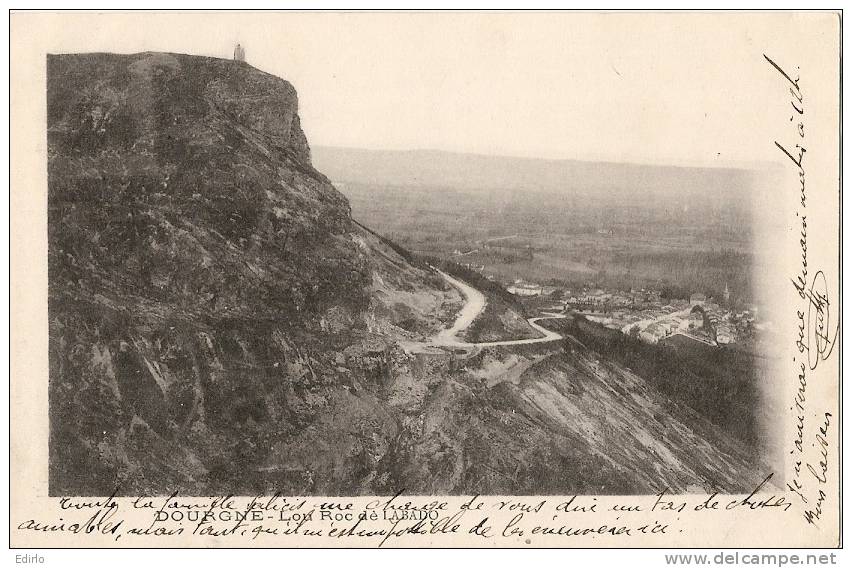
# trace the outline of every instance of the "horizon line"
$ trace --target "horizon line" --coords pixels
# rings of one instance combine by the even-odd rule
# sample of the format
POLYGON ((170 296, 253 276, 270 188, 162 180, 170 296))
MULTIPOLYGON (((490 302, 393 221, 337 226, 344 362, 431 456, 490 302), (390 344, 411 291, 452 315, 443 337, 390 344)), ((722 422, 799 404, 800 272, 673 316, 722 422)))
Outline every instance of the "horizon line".
POLYGON ((473 156, 489 158, 498 158, 544 162, 574 162, 612 164, 646 167, 666 167, 688 169, 717 169, 756 170, 781 167, 779 163, 774 161, 729 161, 723 164, 703 163, 698 161, 685 163, 663 162, 645 162, 632 159, 619 160, 612 158, 588 158, 582 157, 574 158, 540 157, 524 155, 497 153, 491 154, 480 151, 451 150, 436 148, 382 148, 327 144, 309 144, 311 149, 318 148, 325 148, 335 150, 350 150, 366 152, 407 153, 437 153, 464 156, 473 156))

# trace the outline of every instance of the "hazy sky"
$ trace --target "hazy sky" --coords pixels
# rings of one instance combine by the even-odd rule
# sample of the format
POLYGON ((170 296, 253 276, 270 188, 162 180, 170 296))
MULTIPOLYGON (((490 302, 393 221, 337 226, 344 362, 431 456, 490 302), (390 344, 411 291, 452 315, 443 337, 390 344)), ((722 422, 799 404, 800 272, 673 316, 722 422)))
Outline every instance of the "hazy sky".
MULTIPOLYGON (((102 25, 87 23, 84 32, 59 42, 54 51, 167 51, 230 57, 237 40, 245 46, 248 63, 293 82, 299 93, 303 127, 311 144, 390 149, 437 149, 524 156, 711 165, 765 160, 772 153, 763 122, 778 119, 766 112, 765 92, 780 91, 779 105, 784 105, 784 86, 762 58, 763 52, 780 53, 792 49, 781 26, 773 26, 764 13, 760 25, 741 12, 736 22, 723 14, 654 14, 652 19, 641 14, 455 13, 432 14, 390 13, 374 14, 264 13, 244 14, 135 14, 135 24, 116 29, 115 18, 104 18, 102 25)), ((73 25, 74 15, 65 14, 64 26, 73 25)))

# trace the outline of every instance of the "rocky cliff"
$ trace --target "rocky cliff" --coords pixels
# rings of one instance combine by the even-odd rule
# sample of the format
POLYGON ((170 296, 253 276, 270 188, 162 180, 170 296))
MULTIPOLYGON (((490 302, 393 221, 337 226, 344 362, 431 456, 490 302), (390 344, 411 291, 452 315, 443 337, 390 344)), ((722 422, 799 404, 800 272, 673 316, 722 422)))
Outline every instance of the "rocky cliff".
POLYGON ((237 61, 146 52, 138 55, 61 55, 48 57, 50 404, 50 490, 55 493, 107 493, 120 484, 122 493, 176 488, 191 493, 238 490, 260 491, 273 486, 292 491, 311 491, 331 482, 328 491, 354 491, 395 434, 394 424, 372 393, 385 381, 393 361, 394 337, 420 337, 442 327, 434 313, 451 318, 461 298, 433 274, 411 265, 390 246, 351 222, 347 200, 311 165, 309 148, 299 123, 296 92, 289 83, 237 61), (288 456, 291 466, 268 465, 269 455, 313 433, 321 433, 327 448, 305 445, 303 451, 335 464, 317 475, 298 457, 288 456))
POLYGON ((488 349, 470 354, 407 352, 400 346, 420 343, 450 323, 463 302, 459 293, 402 249, 351 220, 347 200, 312 166, 310 149, 299 123, 296 94, 291 84, 236 61, 160 53, 49 56, 47 63, 49 222, 50 491, 52 495, 121 493, 252 494, 280 492, 286 494, 489 493, 652 492, 662 487, 732 490, 749 488, 758 474, 748 449, 699 416, 678 407, 636 375, 569 341, 525 348, 488 349))

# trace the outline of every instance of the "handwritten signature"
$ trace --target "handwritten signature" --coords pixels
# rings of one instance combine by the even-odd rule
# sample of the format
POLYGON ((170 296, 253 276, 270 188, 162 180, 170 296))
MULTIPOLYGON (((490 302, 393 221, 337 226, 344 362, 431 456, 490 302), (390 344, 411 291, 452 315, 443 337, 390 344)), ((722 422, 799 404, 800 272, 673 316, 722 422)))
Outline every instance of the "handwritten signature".
POLYGON ((826 278, 823 271, 818 271, 815 275, 809 288, 802 285, 800 280, 792 280, 793 284, 802 299, 808 302, 806 310, 797 310, 798 323, 799 329, 796 344, 799 353, 806 353, 809 370, 815 370, 821 361, 827 360, 833 351, 839 331, 839 322, 832 326, 833 322, 826 278))

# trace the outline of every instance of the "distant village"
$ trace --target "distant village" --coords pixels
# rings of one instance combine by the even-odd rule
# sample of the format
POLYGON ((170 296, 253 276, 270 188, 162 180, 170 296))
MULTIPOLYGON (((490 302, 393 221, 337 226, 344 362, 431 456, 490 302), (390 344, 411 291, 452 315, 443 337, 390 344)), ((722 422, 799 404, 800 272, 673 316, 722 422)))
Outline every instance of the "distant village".
POLYGON ((701 293, 693 293, 689 299, 664 299, 659 290, 641 288, 624 291, 585 287, 580 290, 565 290, 518 280, 506 288, 511 293, 524 298, 542 297, 561 303, 565 311, 581 315, 604 326, 638 338, 648 343, 655 344, 664 339, 679 335, 713 346, 722 346, 744 341, 752 337, 757 325, 757 307, 751 306, 737 310, 730 307, 727 286, 721 304, 701 293))

